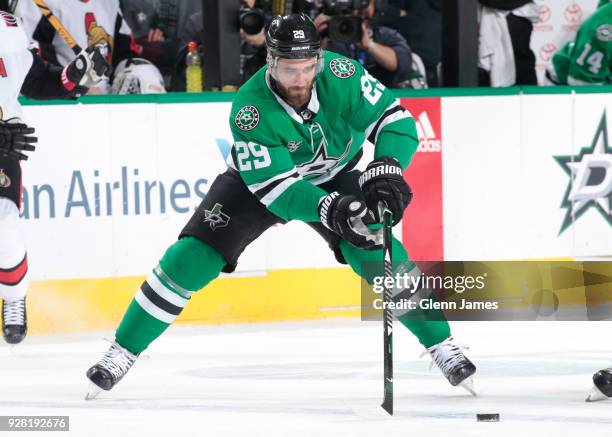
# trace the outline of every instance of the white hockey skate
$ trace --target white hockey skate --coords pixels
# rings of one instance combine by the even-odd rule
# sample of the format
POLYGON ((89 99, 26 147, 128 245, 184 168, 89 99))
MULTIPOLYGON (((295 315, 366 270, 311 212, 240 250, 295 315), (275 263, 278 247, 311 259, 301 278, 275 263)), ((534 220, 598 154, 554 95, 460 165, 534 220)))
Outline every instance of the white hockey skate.
POLYGON ((12 302, 2 301, 2 333, 6 342, 12 345, 17 344, 24 340, 27 334, 27 320, 25 298, 12 302))
POLYGON ((586 402, 595 402, 604 400, 612 398, 612 367, 605 369, 596 372, 593 376, 594 387, 591 392, 586 399, 586 402))
POLYGON ((87 370, 86 376, 91 382, 88 392, 85 397, 86 400, 91 400, 98 396, 101 390, 110 390, 122 379, 138 358, 138 356, 131 353, 119 345, 114 341, 110 348, 99 362, 87 370))
POLYGON ((473 376, 476 371, 475 365, 467 358, 451 336, 442 342, 427 349, 433 361, 440 369, 452 386, 460 386, 466 390, 474 396, 477 395, 474 389, 474 385, 473 376))

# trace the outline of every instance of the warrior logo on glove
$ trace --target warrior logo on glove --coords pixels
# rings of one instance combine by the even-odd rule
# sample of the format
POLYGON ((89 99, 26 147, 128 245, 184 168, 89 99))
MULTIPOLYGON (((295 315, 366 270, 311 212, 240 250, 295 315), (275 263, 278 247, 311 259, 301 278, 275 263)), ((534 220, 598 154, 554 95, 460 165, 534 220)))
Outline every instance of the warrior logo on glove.
POLYGON ((366 203, 371 211, 377 215, 377 220, 381 221, 380 212, 380 208, 385 205, 392 213, 394 226, 401 220, 405 209, 412 199, 412 192, 409 186, 403 178, 403 171, 399 163, 395 158, 389 157, 381 157, 371 162, 358 180, 363 193, 366 203))

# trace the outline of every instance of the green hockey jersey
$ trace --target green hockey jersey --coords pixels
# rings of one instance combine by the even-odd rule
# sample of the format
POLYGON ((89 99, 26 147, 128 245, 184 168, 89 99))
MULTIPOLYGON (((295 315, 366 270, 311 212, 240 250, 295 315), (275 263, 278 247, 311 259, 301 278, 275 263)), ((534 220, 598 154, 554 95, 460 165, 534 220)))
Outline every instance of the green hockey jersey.
POLYGON ((564 45, 553 57, 552 61, 554 74, 553 78, 557 83, 574 85, 589 84, 604 84, 612 82, 612 2, 603 5, 590 17, 582 24, 574 40, 564 45))
POLYGON ((390 156, 397 158, 405 169, 417 149, 418 141, 414 120, 408 111, 404 110, 389 90, 373 77, 358 63, 330 52, 324 52, 324 68, 315 82, 308 106, 298 113, 273 91, 267 69, 263 68, 241 87, 234 100, 230 117, 230 123, 234 141, 229 165, 237 170, 250 191, 273 213, 286 220, 296 219, 310 222, 319 221, 317 208, 321 198, 327 194, 319 185, 331 180, 345 167, 358 159, 366 137, 375 145, 375 157, 390 156))

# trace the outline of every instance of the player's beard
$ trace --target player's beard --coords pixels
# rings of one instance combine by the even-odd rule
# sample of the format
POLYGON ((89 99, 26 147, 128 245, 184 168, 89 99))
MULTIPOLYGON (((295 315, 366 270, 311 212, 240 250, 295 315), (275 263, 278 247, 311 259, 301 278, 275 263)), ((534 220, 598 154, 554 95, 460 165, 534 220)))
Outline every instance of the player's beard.
POLYGON ((281 83, 277 82, 279 90, 289 105, 295 108, 302 108, 309 102, 311 95, 314 78, 308 85, 301 87, 294 86, 284 87, 281 83))

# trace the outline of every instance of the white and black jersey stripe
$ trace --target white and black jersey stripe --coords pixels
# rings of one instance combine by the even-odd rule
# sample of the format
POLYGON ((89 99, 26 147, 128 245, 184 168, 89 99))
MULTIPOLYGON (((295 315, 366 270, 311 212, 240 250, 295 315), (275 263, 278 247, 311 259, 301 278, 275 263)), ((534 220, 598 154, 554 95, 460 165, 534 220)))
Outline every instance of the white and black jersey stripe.
POLYGON ((302 179, 297 170, 294 168, 286 172, 275 176, 263 182, 248 185, 248 189, 265 205, 268 206, 292 185, 302 179))
POLYGON ((395 102, 389 106, 378 120, 369 125, 365 132, 365 136, 372 144, 376 144, 379 134, 385 126, 402 119, 413 118, 409 111, 405 110, 399 103, 395 102))
POLYGON ((153 317, 165 323, 171 324, 180 313, 189 300, 189 297, 179 294, 177 290, 173 290, 160 281, 160 279, 153 272, 142 285, 135 297, 136 302, 149 314, 153 317))

